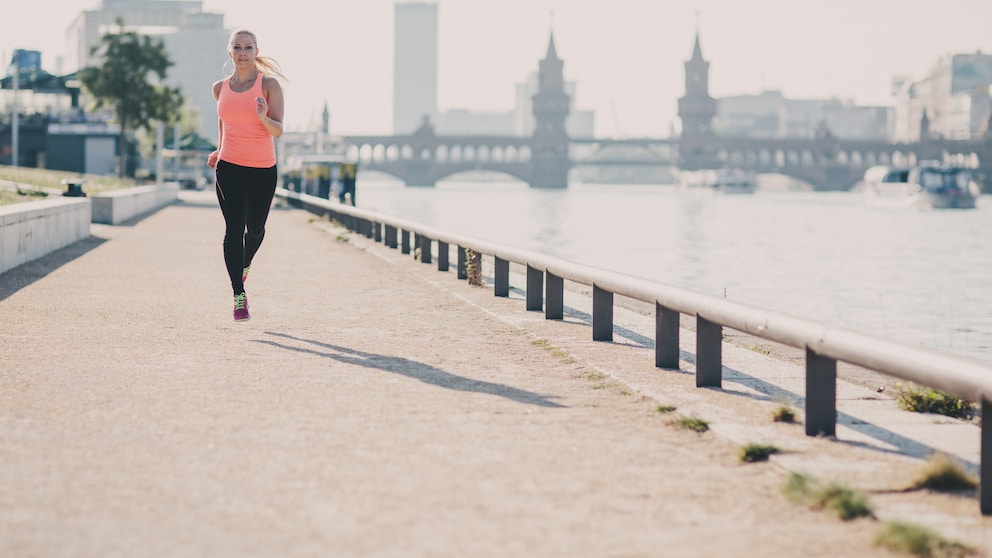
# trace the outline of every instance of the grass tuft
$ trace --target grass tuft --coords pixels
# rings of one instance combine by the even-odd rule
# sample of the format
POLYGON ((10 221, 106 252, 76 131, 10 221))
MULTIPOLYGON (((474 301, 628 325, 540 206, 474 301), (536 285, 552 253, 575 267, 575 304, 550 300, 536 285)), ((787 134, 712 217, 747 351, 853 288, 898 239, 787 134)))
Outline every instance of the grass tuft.
POLYGON ((978 555, 975 550, 961 543, 948 540, 936 533, 926 528, 902 522, 886 522, 874 540, 876 545, 893 551, 923 558, 961 558, 978 555))
POLYGON ((781 451, 775 446, 753 443, 749 443, 742 447, 740 453, 740 460, 747 463, 762 462, 767 461, 770 456, 781 451))
POLYGON ((945 454, 939 452, 931 458, 926 466, 920 473, 913 483, 914 488, 925 489, 943 492, 954 492, 972 490, 978 487, 978 480, 963 470, 958 463, 945 454))
POLYGON ((784 401, 776 408, 772 415, 773 420, 776 422, 792 423, 796 422, 796 413, 790 402, 784 401))
POLYGON ((683 429, 690 430, 701 433, 703 433, 709 430, 708 423, 703 419, 696 417, 681 417, 673 422, 675 425, 683 429))
POLYGON ((829 510, 837 514, 840 519, 848 520, 860 517, 871 517, 873 513, 870 503, 865 495, 861 492, 838 483, 832 483, 824 484, 807 475, 792 473, 783 488, 783 492, 791 500, 817 510, 829 510))
POLYGON ((673 412, 678 408, 673 405, 669 405, 659 404, 656 408, 656 412, 661 413, 668 413, 673 412))
POLYGON ((898 391, 896 401, 900 408, 914 412, 938 414, 955 418, 969 418, 973 415, 975 408, 974 403, 945 392, 932 388, 920 386, 911 382, 907 384, 898 383, 896 387, 898 391))

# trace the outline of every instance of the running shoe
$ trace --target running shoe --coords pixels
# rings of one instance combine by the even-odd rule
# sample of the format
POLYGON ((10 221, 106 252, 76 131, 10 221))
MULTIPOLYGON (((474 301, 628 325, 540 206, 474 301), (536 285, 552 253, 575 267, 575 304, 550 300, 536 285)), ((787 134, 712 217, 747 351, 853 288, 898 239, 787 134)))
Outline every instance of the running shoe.
POLYGON ((233 319, 236 321, 246 321, 250 319, 247 300, 245 291, 234 297, 234 302, 233 319))
POLYGON ((246 280, 251 266, 247 266, 243 268, 242 279, 243 284, 246 280))

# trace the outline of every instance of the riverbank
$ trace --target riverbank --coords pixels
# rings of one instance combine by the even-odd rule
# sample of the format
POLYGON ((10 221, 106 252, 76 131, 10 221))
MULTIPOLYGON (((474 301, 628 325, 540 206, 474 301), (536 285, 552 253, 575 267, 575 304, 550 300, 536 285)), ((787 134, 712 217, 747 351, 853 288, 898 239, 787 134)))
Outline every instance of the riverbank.
MULTIPOLYGON (((222 219, 210 192, 181 192, 180 202, 124 227, 93 225, 93 237, 4 274, 0 289, 3 361, 15 365, 0 374, 0 446, 7 457, 0 462, 0 555, 476 556, 648 556, 664 552, 681 556, 774 555, 892 556, 872 542, 883 520, 922 522, 947 536, 987 549, 992 526, 972 498, 902 491, 922 463, 849 426, 838 427, 838 441, 804 437, 802 427, 768 420, 778 402, 747 386, 747 376, 789 374, 781 361, 728 345, 724 362, 734 370, 721 390, 696 389, 688 360, 679 371, 658 370, 637 334, 641 318, 618 310, 617 326, 631 332, 610 343, 591 342, 578 292, 567 295, 567 319, 553 322, 524 309, 518 292, 502 299, 432 267, 290 208, 276 207, 248 282, 251 322, 231 322, 231 295, 221 256, 222 219), (879 519, 845 522, 787 501, 779 490, 795 470, 848 483, 869 493, 879 519), (767 463, 743 464, 736 455, 745 441, 773 443, 787 450, 767 463), (710 423, 702 435, 675 427, 673 416, 696 416, 710 423), (677 408, 660 414, 659 404, 677 408)), ((843 404, 884 404, 884 399, 842 386, 843 404)), ((929 434, 902 415, 898 424, 875 423, 901 435, 929 434)))

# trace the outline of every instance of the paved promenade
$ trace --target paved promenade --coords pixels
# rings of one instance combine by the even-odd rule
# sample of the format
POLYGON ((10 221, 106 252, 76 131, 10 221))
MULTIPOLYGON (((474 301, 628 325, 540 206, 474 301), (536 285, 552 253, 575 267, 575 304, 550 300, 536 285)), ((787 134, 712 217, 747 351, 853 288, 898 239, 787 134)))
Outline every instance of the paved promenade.
MULTIPOLYGON (((695 389, 690 352, 679 371, 653 368, 652 317, 617 307, 615 343, 591 342, 587 296, 569 291, 564 321, 545 321, 541 312, 526 312, 519 291, 504 299, 417 261, 294 209, 276 206, 247 284, 252 321, 231 321, 231 294, 221 255, 222 219, 211 192, 182 192, 181 201, 135 223, 114 227, 93 225, 93 238, 0 275, 0 556, 78 557, 513 556, 859 556, 895 556, 872 541, 887 520, 914 522, 989 553, 992 549, 992 519, 981 517, 975 496, 902 491, 923 466, 919 456, 940 448, 974 467, 979 439, 976 425, 897 411, 887 392, 841 381, 838 439, 810 439, 801 425, 775 423, 769 418, 781 399, 803 395, 801 370, 796 363, 727 343, 724 389, 695 389), (792 470, 866 490, 878 517, 847 522, 788 501, 780 490, 792 470), (737 450, 747 442, 771 443, 785 451, 767 463, 742 464, 737 450), (712 429, 700 435, 671 424, 678 415, 703 418, 712 429), (676 406, 673 413, 658 413, 659 404, 676 406)), ((683 332, 682 351, 693 348, 692 331, 683 332)))

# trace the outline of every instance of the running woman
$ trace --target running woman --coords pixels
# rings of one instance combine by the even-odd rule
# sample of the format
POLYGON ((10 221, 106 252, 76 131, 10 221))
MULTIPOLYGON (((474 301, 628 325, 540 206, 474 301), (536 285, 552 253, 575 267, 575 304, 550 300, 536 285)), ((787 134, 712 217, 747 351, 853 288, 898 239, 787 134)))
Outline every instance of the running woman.
POLYGON ((215 190, 226 225, 223 247, 224 258, 234 294, 233 318, 236 322, 250 319, 244 285, 253 259, 263 241, 266 223, 277 183, 276 153, 274 139, 283 134, 284 97, 280 81, 285 79, 274 59, 260 56, 256 36, 251 31, 240 29, 231 34, 227 51, 234 68, 228 77, 214 83, 212 87, 213 95, 217 102, 219 134, 218 150, 208 156, 208 165, 215 170, 215 190))

